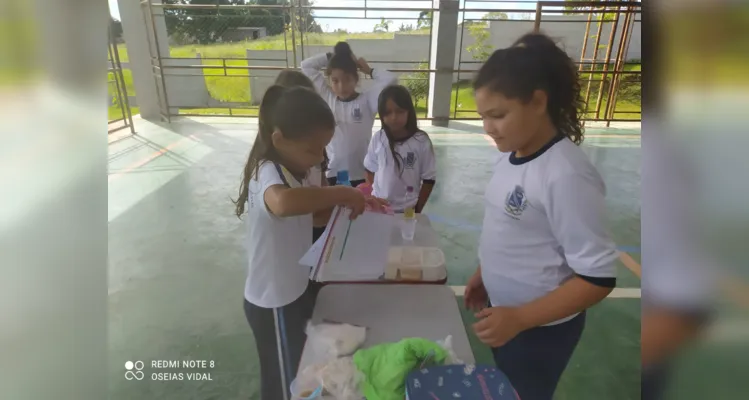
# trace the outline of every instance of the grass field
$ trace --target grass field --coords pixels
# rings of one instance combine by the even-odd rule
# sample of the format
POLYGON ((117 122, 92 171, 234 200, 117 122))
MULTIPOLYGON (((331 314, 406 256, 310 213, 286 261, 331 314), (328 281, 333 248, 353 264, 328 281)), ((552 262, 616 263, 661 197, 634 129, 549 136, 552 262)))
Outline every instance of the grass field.
MULTIPOLYGON (((204 58, 246 58, 246 50, 280 50, 293 48, 290 35, 285 38, 281 36, 274 36, 252 41, 221 44, 173 46, 170 49, 170 57, 179 58, 192 58, 199 54, 203 57, 202 64, 208 66, 217 66, 218 68, 207 67, 203 71, 205 75, 224 75, 223 61, 204 58)), ((226 76, 204 76, 206 87, 212 98, 222 102, 250 103, 250 78, 247 70, 238 70, 226 69, 226 76)), ((451 96, 451 118, 477 118, 475 103, 469 81, 463 81, 453 85, 451 96)), ((355 39, 391 39, 395 33, 363 33, 349 34, 343 33, 305 34, 304 43, 310 45, 324 45, 333 46, 337 41, 355 39)), ((617 99, 616 119, 640 119, 641 102, 638 98, 617 99)), ((198 109, 182 110, 180 113, 218 115, 257 115, 257 109, 198 109)), ((587 118, 594 118, 599 83, 593 83, 588 108, 587 118)), ((123 73, 126 85, 129 96, 135 96, 131 72, 125 69, 123 73)), ((121 117, 121 111, 117 106, 110 104, 109 111, 109 120, 121 117)), ((426 100, 421 100, 416 104, 419 117, 426 116, 426 100)), ((247 60, 225 60, 226 66, 248 66, 247 60)), ((124 62, 128 61, 127 48, 122 43, 118 48, 120 59, 124 62)), ((601 116, 606 107, 607 93, 604 94, 601 104, 601 116)), ((602 73, 593 73, 592 80, 602 79, 602 73)), ((640 70, 640 65, 635 65, 625 68, 629 70, 640 70)), ((428 30, 420 30, 411 34, 428 34, 428 30)), ((110 83, 110 95, 114 96, 114 84, 110 83)), ((133 115, 137 114, 137 107, 133 107, 133 115)), ((296 37, 296 43, 300 44, 300 38, 296 37)), ((110 72, 110 81, 114 78, 110 72)))

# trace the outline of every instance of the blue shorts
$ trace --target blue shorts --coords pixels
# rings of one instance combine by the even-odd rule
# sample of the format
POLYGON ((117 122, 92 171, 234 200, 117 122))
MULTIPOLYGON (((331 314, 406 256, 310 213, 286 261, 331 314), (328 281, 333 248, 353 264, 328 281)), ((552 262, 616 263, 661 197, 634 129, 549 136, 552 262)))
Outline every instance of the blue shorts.
POLYGON ((521 400, 552 400, 556 388, 560 378, 567 365, 582 334, 585 324, 585 311, 570 320, 556 325, 536 327, 522 332, 503 346, 492 349, 496 366, 506 374, 521 400))

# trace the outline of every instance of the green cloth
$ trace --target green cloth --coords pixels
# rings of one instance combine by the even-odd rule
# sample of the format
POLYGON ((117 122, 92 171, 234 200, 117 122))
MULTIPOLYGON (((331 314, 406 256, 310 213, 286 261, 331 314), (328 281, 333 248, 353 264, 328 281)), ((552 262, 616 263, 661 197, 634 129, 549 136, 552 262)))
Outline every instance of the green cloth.
POLYGON ((447 352, 435 342, 420 338, 408 338, 395 343, 386 343, 359 350, 352 356, 357 369, 366 377, 359 387, 367 400, 404 400, 406 378, 408 374, 419 367, 426 356, 433 350, 435 355, 428 364, 442 365, 448 357, 447 352))

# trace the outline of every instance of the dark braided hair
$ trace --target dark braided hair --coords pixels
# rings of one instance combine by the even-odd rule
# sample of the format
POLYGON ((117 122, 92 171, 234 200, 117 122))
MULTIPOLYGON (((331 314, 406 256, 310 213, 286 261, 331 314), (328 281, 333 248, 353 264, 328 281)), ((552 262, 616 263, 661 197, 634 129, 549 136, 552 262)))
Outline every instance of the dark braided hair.
POLYGON ((518 39, 511 47, 495 51, 478 72, 473 84, 474 91, 483 87, 499 92, 509 98, 515 98, 525 102, 530 100, 535 90, 541 90, 547 93, 547 112, 560 135, 565 136, 578 145, 583 141, 584 132, 581 117, 585 104, 580 94, 580 84, 577 69, 572 59, 547 36, 540 33, 529 33, 518 39))

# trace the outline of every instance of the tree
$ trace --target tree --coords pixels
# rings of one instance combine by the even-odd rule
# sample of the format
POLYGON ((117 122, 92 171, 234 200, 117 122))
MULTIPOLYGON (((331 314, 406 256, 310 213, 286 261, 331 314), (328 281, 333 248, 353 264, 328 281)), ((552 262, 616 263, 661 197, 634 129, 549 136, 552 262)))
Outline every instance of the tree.
MULTIPOLYGON (((566 5, 564 15, 588 15, 593 7, 589 6, 576 6, 566 5), (588 12, 579 12, 584 10, 588 10, 588 12)), ((616 14, 612 13, 595 13, 593 15, 593 19, 608 21, 614 21, 616 14)), ((573 0, 564 0, 567 1, 575 1, 573 0)))
POLYGON ((398 31, 402 32, 413 31, 414 29, 413 25, 409 24, 407 25, 404 23, 402 23, 398 29, 398 31))
POLYGON ((419 63, 416 69, 420 71, 408 75, 402 78, 403 82, 402 83, 409 91, 413 99, 414 105, 417 106, 419 102, 427 97, 429 89, 429 74, 427 71, 429 68, 428 64, 425 60, 424 62, 419 63))
POLYGON ((492 12, 485 14, 482 18, 483 21, 498 20, 509 20, 508 15, 504 12, 492 12))
POLYGON ((421 11, 418 18, 417 23, 417 29, 427 28, 431 27, 432 23, 432 11, 421 11))
POLYGON ((469 34, 475 39, 474 43, 466 48, 474 60, 479 61, 486 61, 491 54, 492 47, 488 42, 490 37, 489 20, 507 20, 508 18, 507 14, 503 12, 492 12, 483 16, 480 21, 471 21, 466 23, 469 34))
MULTIPOLYGON (((305 7, 313 5, 313 0, 301 0, 299 4, 306 8, 297 8, 296 13, 298 22, 296 28, 306 33, 322 33, 323 31, 322 27, 315 21, 312 9, 305 7)), ((282 4, 286 4, 290 2, 296 3, 296 0, 278 0, 277 3, 282 4)))
MULTIPOLYGON (((164 11, 167 28, 170 37, 180 38, 183 42, 211 43, 221 40, 224 34, 228 30, 241 27, 264 27, 268 35, 276 35, 282 33, 291 23, 291 15, 287 10, 276 8, 233 9, 229 7, 214 9, 171 9, 167 7, 164 11)), ((163 0, 164 4, 197 5, 218 5, 227 6, 248 4, 253 5, 266 6, 290 4, 290 0, 163 0)), ((298 8, 296 14, 295 29, 307 32, 321 32, 322 28, 317 23, 309 8, 298 8)), ((310 5, 312 1, 306 0, 301 0, 302 5, 310 5)))
POLYGON ((389 32, 389 26, 394 22, 390 20, 386 20, 384 19, 386 18, 382 17, 380 22, 374 26, 374 28, 373 32, 389 32))

